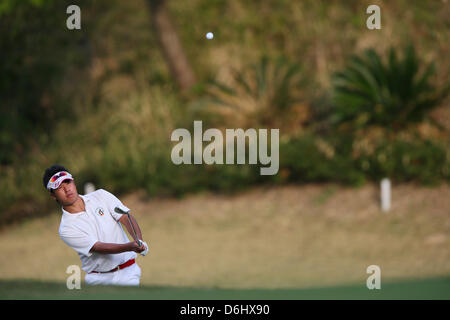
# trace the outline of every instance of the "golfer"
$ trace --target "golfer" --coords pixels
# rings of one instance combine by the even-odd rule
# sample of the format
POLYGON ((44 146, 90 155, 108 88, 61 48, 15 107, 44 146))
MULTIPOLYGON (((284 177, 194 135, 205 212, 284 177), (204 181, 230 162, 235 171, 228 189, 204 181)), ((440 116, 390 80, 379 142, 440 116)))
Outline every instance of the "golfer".
POLYGON ((59 230, 59 235, 64 242, 79 254, 82 265, 82 269, 86 272, 85 283, 91 285, 116 285, 139 286, 141 270, 135 261, 137 254, 146 255, 148 251, 148 246, 142 239, 141 231, 135 219, 130 215, 130 221, 127 216, 115 213, 114 208, 118 207, 124 211, 129 211, 118 198, 104 190, 100 189, 85 195, 79 195, 73 178, 67 169, 59 165, 53 165, 45 170, 43 181, 44 186, 49 192, 51 197, 57 201, 62 208, 62 215, 59 230), (129 233, 132 234, 131 219, 138 238, 142 244, 137 241, 130 241, 121 225, 125 226, 129 233))

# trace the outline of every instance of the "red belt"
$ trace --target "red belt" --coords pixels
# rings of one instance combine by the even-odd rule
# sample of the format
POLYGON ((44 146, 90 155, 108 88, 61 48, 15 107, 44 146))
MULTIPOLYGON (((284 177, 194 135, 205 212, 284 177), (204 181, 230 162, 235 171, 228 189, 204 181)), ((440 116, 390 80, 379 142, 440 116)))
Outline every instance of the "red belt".
POLYGON ((120 265, 119 265, 113 269, 108 271, 102 272, 95 271, 91 271, 91 273, 108 273, 117 271, 123 269, 132 265, 135 263, 135 259, 131 259, 126 262, 120 265))

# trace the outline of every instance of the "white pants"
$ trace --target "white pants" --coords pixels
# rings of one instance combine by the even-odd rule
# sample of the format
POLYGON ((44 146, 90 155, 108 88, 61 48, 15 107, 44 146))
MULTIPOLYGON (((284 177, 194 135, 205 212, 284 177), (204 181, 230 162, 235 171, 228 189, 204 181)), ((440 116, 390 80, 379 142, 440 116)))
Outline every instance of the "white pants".
POLYGON ((140 279, 141 273, 141 268, 135 263, 128 267, 119 270, 114 272, 104 273, 90 273, 86 274, 85 279, 85 283, 89 285, 112 285, 135 286, 139 286, 140 279))

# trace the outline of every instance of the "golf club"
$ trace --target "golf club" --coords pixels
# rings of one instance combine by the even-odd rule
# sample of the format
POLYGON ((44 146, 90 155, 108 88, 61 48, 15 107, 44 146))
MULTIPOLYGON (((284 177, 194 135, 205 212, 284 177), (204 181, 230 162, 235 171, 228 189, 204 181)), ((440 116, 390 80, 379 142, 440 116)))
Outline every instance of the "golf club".
POLYGON ((123 210, 119 207, 115 207, 114 211, 117 213, 122 214, 126 214, 127 216, 133 231, 134 235, 134 241, 135 239, 138 243, 140 247, 142 244, 141 240, 138 239, 137 235, 130 217, 129 212, 130 211, 125 211, 123 210))

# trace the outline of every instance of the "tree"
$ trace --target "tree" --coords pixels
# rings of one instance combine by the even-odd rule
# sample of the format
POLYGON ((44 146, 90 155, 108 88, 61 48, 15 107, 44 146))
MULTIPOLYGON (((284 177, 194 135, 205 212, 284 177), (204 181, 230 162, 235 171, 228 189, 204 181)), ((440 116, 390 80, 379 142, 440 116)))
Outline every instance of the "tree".
POLYGON ((169 13, 164 0, 148 0, 148 2, 152 19, 152 23, 155 34, 160 44, 165 59, 172 75, 178 85, 182 91, 185 91, 192 87, 196 81, 194 73, 184 52, 182 45, 169 15, 169 13))

